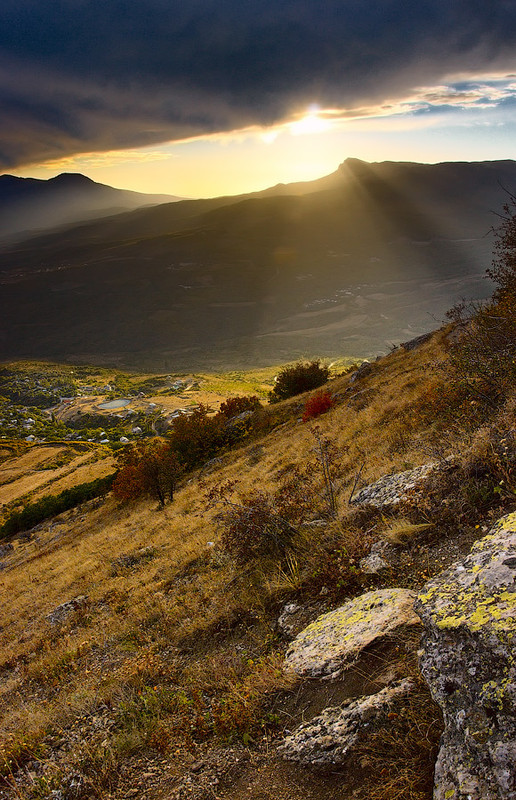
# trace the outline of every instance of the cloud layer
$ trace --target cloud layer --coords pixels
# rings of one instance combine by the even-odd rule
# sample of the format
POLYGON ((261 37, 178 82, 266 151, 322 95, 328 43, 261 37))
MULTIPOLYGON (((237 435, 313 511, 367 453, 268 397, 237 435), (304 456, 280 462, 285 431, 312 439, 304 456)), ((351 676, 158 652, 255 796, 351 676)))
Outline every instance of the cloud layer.
POLYGON ((498 0, 494 5, 481 0, 368 0, 204 0, 10 0, 3 0, 0 9, 0 167, 7 168, 75 153, 120 149, 257 125, 271 125, 291 116, 311 104, 349 110, 413 96, 415 87, 443 84, 449 79, 516 70, 516 0, 498 0))

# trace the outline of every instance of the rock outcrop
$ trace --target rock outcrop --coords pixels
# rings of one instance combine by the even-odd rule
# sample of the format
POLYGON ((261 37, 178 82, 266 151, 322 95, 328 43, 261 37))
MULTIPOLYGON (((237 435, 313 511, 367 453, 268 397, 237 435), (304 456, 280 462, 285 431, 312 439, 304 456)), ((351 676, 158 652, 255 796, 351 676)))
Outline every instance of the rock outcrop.
POLYGON ((389 507, 394 507, 403 501, 408 499, 415 490, 424 485, 425 479, 442 466, 436 462, 420 466, 414 469, 390 475, 384 476, 375 482, 364 487, 354 494, 350 502, 357 505, 366 505, 378 508, 389 507))
POLYGON ((373 730, 387 721, 388 715, 400 706, 413 688, 411 680, 405 679, 374 694, 347 701, 340 706, 326 708, 319 716, 299 726, 295 732, 287 737, 277 750, 284 759, 312 766, 321 766, 341 764, 347 760, 356 746, 370 735, 373 730))
POLYGON ((489 534, 475 544, 469 556, 429 582, 418 598, 416 608, 425 625, 421 668, 435 699, 442 708, 445 727, 436 767, 434 800, 516 800, 516 512, 499 521, 489 534))
POLYGON ((47 615, 46 618, 50 624, 55 625, 62 623, 71 615, 77 611, 86 607, 88 602, 88 596, 80 595, 60 605, 47 615))
POLYGON ((287 652, 285 666, 303 677, 318 678, 334 678, 354 662, 365 648, 373 643, 395 633, 404 627, 417 625, 421 623, 413 608, 415 595, 407 589, 389 588, 369 592, 322 616, 306 627, 292 642, 287 652))

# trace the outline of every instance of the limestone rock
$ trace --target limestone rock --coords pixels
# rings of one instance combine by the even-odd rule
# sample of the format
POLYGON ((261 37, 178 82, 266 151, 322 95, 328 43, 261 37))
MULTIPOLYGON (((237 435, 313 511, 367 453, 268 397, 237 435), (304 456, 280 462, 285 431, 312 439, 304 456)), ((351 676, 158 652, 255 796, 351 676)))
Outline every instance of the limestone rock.
POLYGON ((87 604, 88 600, 87 596, 80 595, 58 606, 50 613, 46 617, 50 624, 55 625, 65 621, 70 615, 87 604))
POLYGON ((292 734, 287 737, 278 749, 284 759, 315 766, 341 764, 345 762, 355 747, 386 719, 388 714, 398 706, 413 688, 412 682, 406 679, 398 683, 386 688, 375 694, 347 701, 340 706, 327 708, 318 716, 308 722, 304 723, 292 734))
POLYGON ((421 667, 435 699, 443 710, 445 727, 435 773, 434 800, 516 800, 516 512, 499 521, 489 534, 476 543, 467 557, 429 582, 417 600, 416 608, 425 626, 421 667))
POLYGON ((389 565, 380 554, 371 552, 369 555, 361 559, 359 563, 360 568, 366 575, 377 575, 389 569, 389 565))
POLYGON ((301 607, 295 603, 288 603, 283 608, 277 622, 278 627, 281 632, 288 637, 292 636, 293 630, 293 621, 301 609, 301 607))
POLYGON ((363 361, 356 371, 352 373, 351 377, 349 382, 352 384, 358 381, 369 374, 370 374, 373 368, 369 361, 363 361))
POLYGON ((285 666, 303 677, 334 678, 355 661, 363 650, 372 643, 394 633, 405 626, 419 625, 419 619, 413 609, 415 595, 408 590, 399 588, 388 588, 369 592, 356 599, 349 601, 341 607, 321 616, 303 630, 290 645, 286 655, 285 666))
POLYGON ((368 505, 377 508, 394 507, 407 498, 412 491, 418 488, 432 472, 441 467, 439 463, 432 462, 414 469, 390 475, 384 476, 370 485, 364 487, 353 495, 350 502, 354 504, 368 505))

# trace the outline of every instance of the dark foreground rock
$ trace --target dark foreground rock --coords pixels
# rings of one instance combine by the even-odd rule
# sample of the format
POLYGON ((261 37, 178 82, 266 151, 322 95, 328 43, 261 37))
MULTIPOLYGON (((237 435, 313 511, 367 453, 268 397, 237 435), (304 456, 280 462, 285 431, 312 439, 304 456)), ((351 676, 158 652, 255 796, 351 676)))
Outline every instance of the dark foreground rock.
POLYGON ((429 582, 417 600, 416 608, 425 626, 421 664, 422 672, 443 712, 445 729, 436 766, 434 800, 516 800, 516 512, 499 521, 488 535, 475 544, 469 556, 429 582))
POLYGON ((353 700, 349 700, 340 706, 326 708, 321 714, 310 721, 301 725, 293 734, 289 735, 278 749, 283 758, 310 766, 325 766, 345 763, 352 754, 355 747, 370 736, 372 731, 387 721, 388 715, 400 706, 415 686, 410 680, 405 679, 374 694, 353 700))

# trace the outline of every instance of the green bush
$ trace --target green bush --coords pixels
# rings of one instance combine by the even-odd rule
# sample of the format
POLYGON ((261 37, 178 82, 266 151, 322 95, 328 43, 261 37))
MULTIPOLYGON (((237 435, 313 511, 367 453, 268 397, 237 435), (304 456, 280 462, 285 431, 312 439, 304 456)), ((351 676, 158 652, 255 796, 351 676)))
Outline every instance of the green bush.
POLYGON ((86 501, 102 495, 110 490, 114 479, 114 473, 105 477, 67 489, 56 495, 48 495, 33 503, 29 503, 21 510, 14 510, 0 528, 0 539, 31 528, 46 519, 70 509, 86 501))
POLYGON ((321 364, 319 360, 314 360, 310 362, 299 362, 293 365, 288 366, 281 370, 276 379, 274 388, 269 394, 269 399, 272 404, 304 392, 317 388, 327 382, 329 375, 329 368, 321 364))

